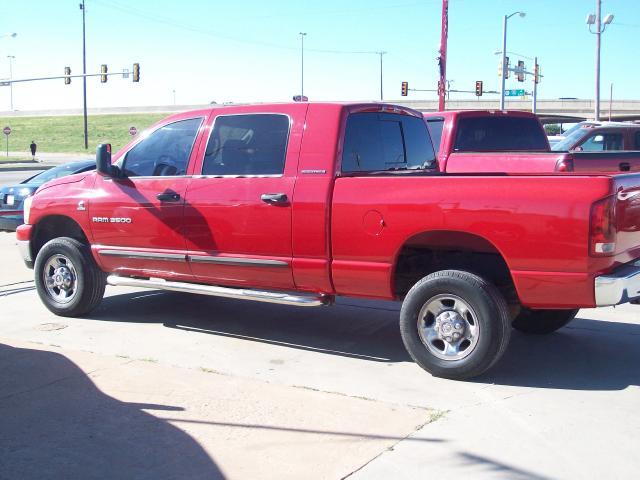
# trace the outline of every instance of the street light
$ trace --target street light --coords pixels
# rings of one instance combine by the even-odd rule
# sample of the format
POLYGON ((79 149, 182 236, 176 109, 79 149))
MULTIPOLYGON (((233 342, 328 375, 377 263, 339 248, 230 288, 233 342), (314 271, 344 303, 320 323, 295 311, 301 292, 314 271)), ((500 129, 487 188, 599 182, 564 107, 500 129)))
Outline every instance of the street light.
POLYGON ((301 41, 301 102, 304 97, 304 37, 308 34, 305 32, 299 32, 300 37, 301 41))
POLYGON ((527 14, 525 12, 517 11, 509 15, 505 15, 503 21, 503 35, 502 58, 502 76, 501 80, 500 103, 500 109, 503 110, 505 109, 505 87, 506 75, 508 66, 506 64, 506 55, 507 49, 506 45, 507 39, 507 23, 508 19, 516 15, 522 18, 527 14))
POLYGON ((589 30, 589 32, 596 35, 596 48, 595 71, 595 97, 594 120, 598 121, 600 117, 600 63, 601 41, 601 35, 605 30, 607 25, 611 24, 614 18, 613 14, 608 14, 602 22, 601 15, 601 0, 596 0, 596 13, 588 15, 586 20, 589 30), (595 31, 592 31, 592 26, 595 25, 595 31))
POLYGON ((0 38, 8 37, 15 38, 17 35, 18 34, 14 32, 12 33, 7 33, 0 35, 0 38))
POLYGON ((14 110, 13 103, 13 84, 12 79, 13 81, 12 66, 12 62, 15 58, 15 56, 11 55, 6 55, 9 60, 9 66, 10 78, 9 76, 10 82, 10 110, 12 111, 14 110))

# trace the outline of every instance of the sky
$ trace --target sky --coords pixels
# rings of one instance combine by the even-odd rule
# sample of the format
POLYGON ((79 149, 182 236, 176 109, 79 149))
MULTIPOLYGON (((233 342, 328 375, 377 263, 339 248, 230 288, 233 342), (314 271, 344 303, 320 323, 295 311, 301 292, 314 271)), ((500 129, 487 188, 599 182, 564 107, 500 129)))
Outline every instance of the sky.
MULTIPOLYGON (((441 0, 325 0, 321 1, 207 0, 86 0, 87 73, 98 73, 102 64, 107 64, 110 72, 131 69, 134 62, 140 63, 141 79, 138 84, 114 75, 103 85, 97 77, 87 79, 89 107, 168 105, 175 103, 182 105, 231 102, 288 101, 301 90, 301 32, 307 32, 304 41, 304 93, 311 100, 378 100, 380 95, 380 56, 370 52, 387 51, 383 58, 384 100, 400 100, 401 81, 407 81, 411 89, 435 89, 438 78, 437 58, 440 38, 441 0)), ((595 0, 449 0, 449 46, 447 71, 452 89, 474 90, 476 80, 483 80, 485 90, 499 90, 499 56, 494 53, 501 49, 503 16, 517 11, 526 11, 526 17, 513 16, 509 21, 507 50, 512 60, 523 59, 529 68, 532 57, 537 56, 544 76, 539 86, 539 98, 575 97, 589 99, 594 97, 595 35, 590 34, 584 18, 595 9, 595 0)), ((19 79, 63 74, 65 65, 75 74, 82 72, 82 17, 78 0, 1 0, 0 35, 16 32, 17 37, 0 36, 0 79, 9 77, 9 55, 13 55, 13 79, 19 79)), ((640 65, 635 48, 640 46, 640 0, 602 0, 602 14, 614 13, 615 19, 602 36, 602 99, 608 99, 611 82, 616 99, 640 99, 640 65)), ((82 79, 74 79, 68 87, 62 79, 14 84, 14 110, 78 108, 82 107, 82 79)), ((0 87, 0 111, 10 110, 9 87, 0 87)), ((407 99, 435 99, 436 93, 411 91, 407 99)), ((530 82, 520 83, 510 77, 506 88, 531 88, 530 82)), ((452 93, 451 98, 472 99, 474 94, 452 93)))

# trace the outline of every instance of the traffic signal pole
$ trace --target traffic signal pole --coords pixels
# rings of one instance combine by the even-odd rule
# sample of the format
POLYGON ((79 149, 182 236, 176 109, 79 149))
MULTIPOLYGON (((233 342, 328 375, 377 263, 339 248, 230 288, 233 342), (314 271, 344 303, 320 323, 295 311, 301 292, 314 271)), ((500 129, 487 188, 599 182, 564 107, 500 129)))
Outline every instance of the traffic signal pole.
POLYGON ((438 60, 440 73, 438 85, 438 95, 439 99, 438 106, 439 111, 445 111, 446 81, 447 44, 448 34, 448 0, 443 0, 442 7, 441 39, 441 41, 438 60))

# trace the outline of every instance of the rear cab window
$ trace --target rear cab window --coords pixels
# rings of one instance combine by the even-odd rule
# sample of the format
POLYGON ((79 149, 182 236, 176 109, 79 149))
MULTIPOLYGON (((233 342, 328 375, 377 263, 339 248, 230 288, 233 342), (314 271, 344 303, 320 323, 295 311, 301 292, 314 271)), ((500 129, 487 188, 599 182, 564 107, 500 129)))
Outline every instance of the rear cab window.
POLYGON ((455 152, 490 152, 513 151, 549 151, 549 146, 546 136, 537 119, 528 117, 508 116, 485 116, 481 117, 461 117, 458 121, 454 147, 455 152))
POLYGON ((435 152, 438 153, 440 152, 440 148, 442 135, 444 124, 444 118, 439 117, 437 118, 430 118, 426 120, 433 145, 435 152))
POLYGON ((435 156, 430 136, 423 118, 399 114, 375 112, 351 113, 347 119, 342 159, 342 172, 360 172, 433 169, 435 165, 435 156))

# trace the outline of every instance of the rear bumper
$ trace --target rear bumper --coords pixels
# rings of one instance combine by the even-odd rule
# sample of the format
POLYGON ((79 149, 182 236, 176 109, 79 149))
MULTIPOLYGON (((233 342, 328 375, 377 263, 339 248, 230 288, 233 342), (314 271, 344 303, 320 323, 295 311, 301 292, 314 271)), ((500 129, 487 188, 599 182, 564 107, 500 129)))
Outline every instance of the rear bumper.
POLYGON ((16 230, 16 236, 18 248, 21 255, 25 264, 28 268, 33 269, 34 263, 32 253, 31 245, 31 241, 32 225, 20 225, 16 230))
POLYGON ((640 259, 636 261, 622 266, 615 270, 611 274, 595 277, 595 300, 598 307, 615 305, 640 300, 640 259))

